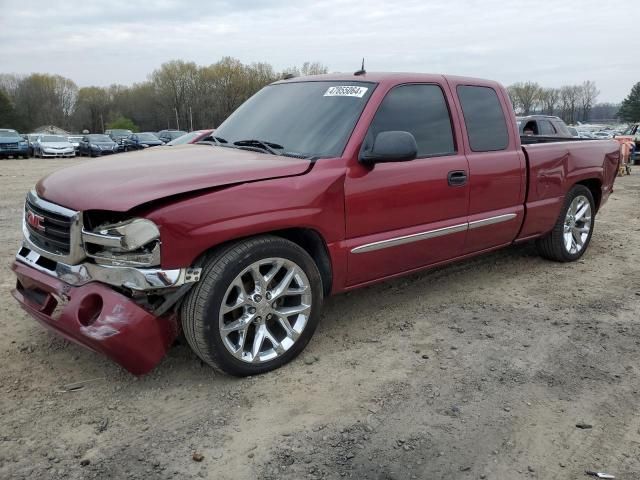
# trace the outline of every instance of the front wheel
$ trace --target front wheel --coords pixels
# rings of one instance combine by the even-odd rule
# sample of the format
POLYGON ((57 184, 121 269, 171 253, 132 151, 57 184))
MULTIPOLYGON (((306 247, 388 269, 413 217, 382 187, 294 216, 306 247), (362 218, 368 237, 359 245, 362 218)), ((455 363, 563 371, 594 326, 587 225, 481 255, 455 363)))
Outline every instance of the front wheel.
POLYGON ((306 251, 293 242, 274 236, 263 236, 233 244, 204 258, 201 279, 189 293, 181 309, 182 324, 185 336, 192 349, 203 361, 232 375, 241 376, 260 374, 277 368, 292 360, 302 351, 311 338, 319 321, 323 300, 322 281, 316 264, 306 251))
POLYGON ((559 217, 552 231, 537 241, 537 246, 541 255, 548 259, 561 262, 568 262, 578 260, 585 252, 590 242, 593 231, 595 219, 595 205, 592 193, 588 188, 582 185, 575 185, 567 195, 559 217))

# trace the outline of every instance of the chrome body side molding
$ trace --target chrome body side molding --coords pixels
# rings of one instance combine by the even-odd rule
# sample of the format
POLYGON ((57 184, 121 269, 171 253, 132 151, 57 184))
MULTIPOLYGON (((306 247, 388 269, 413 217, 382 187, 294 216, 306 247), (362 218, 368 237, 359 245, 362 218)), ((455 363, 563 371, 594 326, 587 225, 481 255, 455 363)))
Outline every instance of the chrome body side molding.
POLYGON ((518 216, 514 212, 475 221, 451 226, 388 239, 370 243, 359 246, 352 249, 350 253, 365 253, 378 250, 415 242, 461 232, 512 220, 518 216))

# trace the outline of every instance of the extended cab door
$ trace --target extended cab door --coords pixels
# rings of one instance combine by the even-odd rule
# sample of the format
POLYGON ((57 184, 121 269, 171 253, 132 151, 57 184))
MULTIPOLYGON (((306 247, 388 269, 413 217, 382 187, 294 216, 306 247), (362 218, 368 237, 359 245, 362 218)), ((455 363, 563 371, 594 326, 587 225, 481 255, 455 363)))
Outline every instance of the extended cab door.
POLYGON ((355 161, 348 167, 345 183, 346 232, 348 250, 348 285, 358 284, 411 270, 452 258, 461 254, 465 240, 469 191, 467 182, 468 166, 462 147, 457 140, 460 136, 459 126, 451 118, 451 95, 446 82, 425 84, 406 84, 394 86, 385 95, 370 125, 361 149, 369 148, 378 133, 385 131, 408 131, 414 135, 418 148, 418 158, 411 161, 392 163, 380 163, 368 168, 355 161))
POLYGON ((526 165, 524 154, 520 148, 517 128, 512 108, 501 87, 493 82, 468 84, 462 80, 449 80, 451 88, 455 92, 456 104, 461 120, 461 127, 464 132, 464 149, 469 163, 469 228, 464 249, 465 254, 484 250, 511 243, 516 237, 521 227, 524 214, 524 206, 526 174, 526 165))

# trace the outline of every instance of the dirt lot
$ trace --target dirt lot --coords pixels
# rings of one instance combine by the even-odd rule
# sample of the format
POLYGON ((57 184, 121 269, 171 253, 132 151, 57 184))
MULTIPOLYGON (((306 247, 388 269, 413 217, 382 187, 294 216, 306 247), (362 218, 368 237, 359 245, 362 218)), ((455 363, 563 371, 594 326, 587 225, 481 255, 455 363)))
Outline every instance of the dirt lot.
POLYGON ((223 376, 202 365, 185 345, 178 345, 152 374, 138 380, 99 356, 49 334, 20 310, 9 294, 15 282, 8 266, 20 242, 20 216, 25 192, 45 173, 79 160, 0 161, 0 447, 0 478, 102 478, 318 479, 322 478, 393 479, 585 479, 585 468, 613 473, 619 479, 640 479, 640 175, 618 179, 615 194, 598 217, 591 247, 581 262, 557 265, 540 259, 530 245, 512 248, 466 262, 328 299, 323 321, 306 352, 296 361, 278 371, 257 378, 237 379, 223 376), (61 392, 61 385, 92 379, 81 391, 61 392), (204 455, 201 462, 192 460, 194 451, 204 455), (584 422, 592 428, 576 428, 584 422))

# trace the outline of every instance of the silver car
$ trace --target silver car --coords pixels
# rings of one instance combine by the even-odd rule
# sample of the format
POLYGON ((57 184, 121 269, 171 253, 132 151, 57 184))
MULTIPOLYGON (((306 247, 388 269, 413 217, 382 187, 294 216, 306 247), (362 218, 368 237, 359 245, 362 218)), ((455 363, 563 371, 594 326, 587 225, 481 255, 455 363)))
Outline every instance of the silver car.
POLYGON ((75 157, 75 147, 70 143, 66 137, 59 135, 50 135, 44 134, 39 136, 35 143, 34 150, 34 156, 40 158, 63 157, 75 157))

